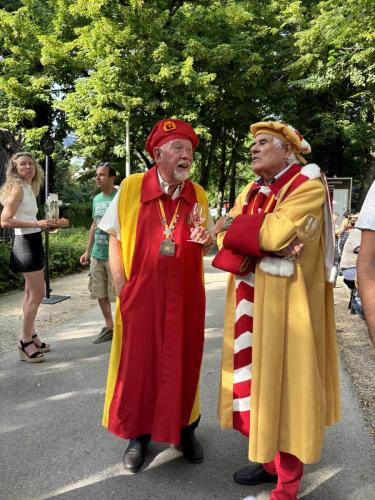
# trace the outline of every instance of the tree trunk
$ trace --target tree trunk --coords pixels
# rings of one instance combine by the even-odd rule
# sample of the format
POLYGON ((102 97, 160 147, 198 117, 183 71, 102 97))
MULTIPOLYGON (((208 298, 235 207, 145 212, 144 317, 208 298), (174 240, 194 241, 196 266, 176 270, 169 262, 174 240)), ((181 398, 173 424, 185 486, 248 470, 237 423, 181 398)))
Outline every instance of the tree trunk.
POLYGON ((218 127, 214 127, 211 131, 212 137, 208 155, 207 163, 206 161, 204 165, 202 161, 202 166, 199 184, 206 190, 208 185, 209 180, 210 172, 214 156, 216 145, 217 140, 219 132, 218 127))
POLYGON ((234 205, 236 197, 236 176, 237 158, 238 142, 238 138, 235 132, 234 133, 232 151, 230 163, 230 183, 229 204, 229 208, 232 208, 234 205))
POLYGON ((152 168, 155 164, 155 162, 149 160, 149 158, 141 151, 137 149, 134 149, 135 152, 144 163, 145 164, 144 169, 146 171, 152 168))
POLYGON ((205 138, 201 138, 199 143, 200 157, 200 169, 199 184, 205 188, 205 189, 208 187, 203 185, 203 182, 206 176, 207 162, 208 155, 207 152, 207 143, 205 138))
POLYGON ((224 126, 222 131, 223 135, 222 137, 221 152, 221 160, 219 166, 219 180, 218 185, 217 206, 216 204, 217 212, 217 217, 221 216, 224 200, 224 195, 227 177, 226 166, 226 140, 227 134, 226 129, 224 126))
MULTIPOLYGON (((0 186, 2 186, 5 180, 5 176, 7 164, 9 160, 12 155, 19 151, 20 143, 20 138, 14 135, 10 130, 6 129, 0 128, 0 186)), ((0 240, 5 240, 7 241, 12 239, 13 231, 10 229, 0 228, 0 240)), ((0 213, 2 209, 0 205, 0 213)))

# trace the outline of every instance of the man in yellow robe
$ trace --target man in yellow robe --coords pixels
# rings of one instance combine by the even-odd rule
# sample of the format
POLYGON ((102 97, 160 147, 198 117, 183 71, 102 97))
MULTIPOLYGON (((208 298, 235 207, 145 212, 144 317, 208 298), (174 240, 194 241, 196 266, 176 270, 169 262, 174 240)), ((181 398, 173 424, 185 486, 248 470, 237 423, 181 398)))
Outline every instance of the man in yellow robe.
POLYGON ((214 260, 215 266, 230 271, 225 316, 219 417, 222 428, 234 428, 249 437, 249 459, 254 463, 234 473, 234 480, 240 484, 253 485, 269 482, 277 484, 271 495, 272 500, 296 499, 303 472, 303 463, 313 463, 319 460, 323 443, 325 426, 337 422, 340 415, 339 383, 333 299, 334 236, 329 195, 324 176, 317 165, 300 166, 305 162, 301 153, 311 152, 309 144, 294 128, 284 123, 261 122, 250 126, 256 142, 251 149, 252 169, 259 178, 249 184, 238 197, 228 217, 219 220, 216 227, 220 249, 214 260))

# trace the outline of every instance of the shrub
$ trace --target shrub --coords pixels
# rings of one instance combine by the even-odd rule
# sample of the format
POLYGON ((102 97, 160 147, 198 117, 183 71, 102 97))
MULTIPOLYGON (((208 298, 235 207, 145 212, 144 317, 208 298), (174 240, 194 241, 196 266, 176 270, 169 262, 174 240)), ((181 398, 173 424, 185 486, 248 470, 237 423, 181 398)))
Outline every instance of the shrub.
POLYGON ((9 270, 9 266, 11 246, 10 243, 0 242, 0 292, 13 289, 21 288, 23 285, 23 278, 22 274, 14 274, 9 270))
MULTIPOLYGON (((50 277, 55 277, 83 270, 79 261, 79 257, 84 251, 86 247, 88 235, 88 230, 85 228, 68 228, 59 230, 55 233, 50 233, 49 238, 49 263, 50 277)), ((22 288, 23 284, 23 277, 21 273, 14 274, 9 271, 9 262, 11 246, 8 243, 0 242, 0 293, 11 289, 22 288)))
POLYGON ((72 227, 84 227, 89 228, 92 223, 92 202, 82 202, 80 203, 71 203, 67 206, 63 206, 61 209, 61 216, 68 218, 72 227))
POLYGON ((88 230, 85 228, 79 227, 81 228, 74 228, 60 229, 55 233, 51 233, 49 237, 49 264, 50 276, 53 277, 59 276, 77 271, 81 271, 82 269, 79 259, 86 247, 88 235, 88 230))

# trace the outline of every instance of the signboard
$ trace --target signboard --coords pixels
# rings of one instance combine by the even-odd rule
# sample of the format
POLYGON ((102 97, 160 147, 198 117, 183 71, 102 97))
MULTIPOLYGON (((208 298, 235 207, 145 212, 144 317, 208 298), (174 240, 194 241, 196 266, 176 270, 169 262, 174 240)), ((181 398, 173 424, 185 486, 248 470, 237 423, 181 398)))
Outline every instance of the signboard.
POLYGON ((53 138, 47 133, 45 133, 42 137, 40 141, 40 147, 42 151, 45 155, 50 155, 54 152, 55 148, 55 144, 53 138))
POLYGON ((333 212, 338 214, 337 222, 340 222, 342 219, 343 213, 351 209, 352 187, 352 177, 333 177, 327 179, 328 186, 331 196, 333 208, 333 212))

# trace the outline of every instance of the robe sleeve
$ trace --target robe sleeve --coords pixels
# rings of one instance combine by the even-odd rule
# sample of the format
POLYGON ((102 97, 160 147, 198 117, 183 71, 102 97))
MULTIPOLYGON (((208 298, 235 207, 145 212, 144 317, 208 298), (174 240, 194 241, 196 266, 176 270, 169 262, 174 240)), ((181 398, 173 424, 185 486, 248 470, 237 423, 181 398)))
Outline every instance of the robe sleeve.
POLYGON ((290 244, 297 236, 297 230, 303 223, 307 216, 312 216, 320 220, 323 216, 323 208, 325 197, 325 190, 320 178, 306 181, 290 193, 286 198, 280 202, 272 213, 266 214, 244 215, 238 216, 227 232, 224 242, 224 247, 236 253, 260 257, 267 255, 271 252, 278 252, 290 244))
MULTIPOLYGON (((251 185, 250 183, 237 197, 234 205, 230 211, 229 211, 228 215, 235 218, 240 215, 242 214, 242 209, 246 199, 247 194, 251 185)), ((228 231, 224 231, 222 232, 217 234, 216 239, 219 250, 223 245, 223 240, 225 236, 228 231)))
POLYGON ((278 252, 290 244, 297 236, 298 227, 301 227, 308 216, 312 216, 317 219, 322 220, 325 197, 325 189, 320 179, 308 180, 297 188, 282 201, 273 213, 267 214, 260 229, 259 238, 259 245, 262 250, 272 252, 278 252))

